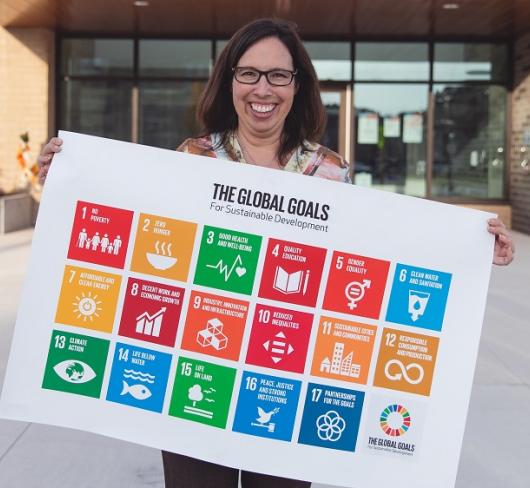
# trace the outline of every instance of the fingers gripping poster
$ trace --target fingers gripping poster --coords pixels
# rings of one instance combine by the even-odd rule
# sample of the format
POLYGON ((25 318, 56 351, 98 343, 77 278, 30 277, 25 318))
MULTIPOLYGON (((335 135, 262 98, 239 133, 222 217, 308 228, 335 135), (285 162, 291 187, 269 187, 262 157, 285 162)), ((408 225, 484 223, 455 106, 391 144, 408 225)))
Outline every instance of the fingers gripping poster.
POLYGON ((35 233, 29 270, 21 302, 0 407, 2 417, 81 429, 246 470, 323 483, 361 488, 392 485, 397 488, 448 488, 454 486, 470 393, 490 273, 493 242, 486 230, 486 213, 289 173, 70 133, 61 133, 64 150, 55 157, 46 185, 35 233))

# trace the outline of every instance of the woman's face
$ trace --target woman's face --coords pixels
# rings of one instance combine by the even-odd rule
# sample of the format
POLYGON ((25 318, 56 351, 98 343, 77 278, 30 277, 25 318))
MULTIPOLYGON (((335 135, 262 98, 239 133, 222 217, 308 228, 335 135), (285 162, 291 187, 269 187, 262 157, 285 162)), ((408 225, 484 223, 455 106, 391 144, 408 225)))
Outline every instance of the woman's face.
MULTIPOLYGON (((295 79, 288 86, 271 86, 264 75, 256 84, 244 84, 237 81, 233 77, 232 86, 233 102, 238 118, 239 127, 258 137, 269 137, 281 134, 285 119, 291 109, 296 89, 295 79)), ((286 46, 276 37, 268 37, 257 42, 247 49, 237 64, 238 67, 251 67, 263 71, 267 71, 278 68, 293 71, 294 67, 292 58, 286 46)))

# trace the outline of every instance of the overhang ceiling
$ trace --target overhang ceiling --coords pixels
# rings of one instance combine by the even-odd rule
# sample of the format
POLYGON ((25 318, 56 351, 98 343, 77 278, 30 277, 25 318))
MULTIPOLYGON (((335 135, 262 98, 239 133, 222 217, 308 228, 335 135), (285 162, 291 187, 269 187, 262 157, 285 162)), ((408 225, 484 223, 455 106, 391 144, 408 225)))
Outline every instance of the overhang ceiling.
POLYGON ((147 0, 148 6, 134 6, 135 0, 0 0, 0 25, 6 27, 45 27, 67 32, 98 34, 221 38, 230 36, 238 27, 255 18, 277 16, 294 20, 299 26, 302 36, 307 39, 402 38, 512 38, 530 31, 530 0, 147 0))

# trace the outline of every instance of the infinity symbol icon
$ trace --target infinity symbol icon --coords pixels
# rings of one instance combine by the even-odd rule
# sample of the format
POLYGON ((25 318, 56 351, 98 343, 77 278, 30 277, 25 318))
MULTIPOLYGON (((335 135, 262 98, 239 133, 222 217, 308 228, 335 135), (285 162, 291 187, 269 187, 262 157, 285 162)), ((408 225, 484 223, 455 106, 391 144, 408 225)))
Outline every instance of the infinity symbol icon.
POLYGON ((411 363, 406 366, 400 361, 396 359, 392 359, 386 363, 384 372, 387 378, 392 381, 398 381, 402 379, 402 378, 410 384, 414 385, 419 384, 423 380, 424 374, 424 370, 422 366, 416 363, 411 363), (418 376, 416 379, 412 379, 408 374, 408 372, 413 369, 418 370, 418 376), (397 365, 401 372, 390 373, 390 369, 392 365, 397 365))

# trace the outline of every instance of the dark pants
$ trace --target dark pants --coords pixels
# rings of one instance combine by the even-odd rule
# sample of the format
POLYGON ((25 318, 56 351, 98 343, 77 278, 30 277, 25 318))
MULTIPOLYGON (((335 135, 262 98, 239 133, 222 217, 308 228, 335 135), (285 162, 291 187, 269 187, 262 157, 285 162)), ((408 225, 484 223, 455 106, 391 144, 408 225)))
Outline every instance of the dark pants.
MULTIPOLYGON (((226 467, 163 451, 162 453, 166 488, 238 488, 239 473, 237 469, 226 467)), ((311 483, 243 471, 241 475, 242 488, 309 488, 311 483)))

